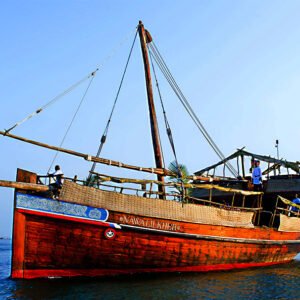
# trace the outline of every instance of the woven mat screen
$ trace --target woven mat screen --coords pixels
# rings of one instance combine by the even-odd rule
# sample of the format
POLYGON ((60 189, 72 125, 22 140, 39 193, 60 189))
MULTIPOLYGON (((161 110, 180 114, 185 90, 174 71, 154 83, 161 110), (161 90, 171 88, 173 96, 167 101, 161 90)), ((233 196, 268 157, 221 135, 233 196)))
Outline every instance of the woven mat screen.
POLYGON ((116 192, 105 191, 90 187, 79 185, 73 182, 65 181, 60 195, 60 199, 66 201, 107 209, 113 211, 143 216, 151 217, 196 223, 237 227, 254 228, 252 221, 254 212, 236 211, 208 206, 192 204, 182 204, 178 202, 169 200, 155 199, 141 197, 123 194, 116 192))
POLYGON ((289 217, 285 215, 281 214, 280 215, 280 225, 278 231, 291 232, 300 232, 300 218, 294 217, 289 217))

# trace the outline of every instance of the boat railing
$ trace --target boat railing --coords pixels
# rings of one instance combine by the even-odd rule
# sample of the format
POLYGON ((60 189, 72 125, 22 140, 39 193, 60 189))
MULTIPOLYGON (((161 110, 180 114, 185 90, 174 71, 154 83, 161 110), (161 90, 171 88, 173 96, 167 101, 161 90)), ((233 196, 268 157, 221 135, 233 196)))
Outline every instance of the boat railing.
POLYGON ((283 197, 278 195, 277 198, 275 207, 274 211, 270 224, 271 228, 272 226, 273 228, 276 217, 279 218, 281 213, 289 217, 293 217, 300 218, 300 206, 287 199, 286 199, 283 197), (293 207, 297 208, 294 210, 291 208, 293 207))
MULTIPOLYGON (((128 194, 132 194, 138 196, 150 198, 159 198, 160 194, 166 197, 170 200, 172 200, 179 201, 180 195, 172 193, 163 193, 156 190, 154 184, 150 184, 150 189, 148 190, 142 187, 143 188, 137 188, 121 185, 112 184, 104 183, 100 181, 99 181, 92 183, 94 184, 89 186, 99 189, 113 192, 117 192, 122 194, 127 191, 128 194)), ((47 185, 51 184, 51 178, 48 177, 50 176, 44 175, 38 175, 37 183, 45 185, 47 185)), ((80 180, 79 178, 78 180, 76 176, 74 178, 66 177, 64 177, 64 180, 72 181, 82 185, 88 185, 86 180, 80 180)))
POLYGON ((262 211, 262 207, 253 208, 240 206, 232 206, 232 205, 225 202, 223 203, 215 202, 211 200, 197 198, 188 196, 187 198, 190 200, 200 203, 205 204, 209 206, 213 206, 229 210, 244 211, 252 211, 257 212, 262 211))
MULTIPOLYGON (((78 184, 84 185, 107 191, 129 194, 144 197, 156 199, 163 195, 164 199, 178 201, 185 203, 191 203, 217 207, 229 210, 246 211, 252 211, 255 213, 254 220, 259 223, 260 218, 260 214, 262 210, 262 193, 244 191, 219 187, 215 185, 205 184, 198 185, 186 183, 184 184, 177 181, 173 181, 163 182, 155 180, 149 180, 125 178, 118 177, 101 174, 94 174, 94 177, 86 180, 79 180, 76 175, 72 178, 64 177, 64 180, 72 181, 78 184), (213 198, 213 190, 218 188, 232 195, 230 201, 215 202, 213 198), (209 199, 196 198, 191 196, 191 190, 198 187, 209 189, 209 199), (163 193, 158 190, 158 185, 164 185, 166 189, 163 193), (246 201, 246 196, 254 196, 257 198, 253 201, 246 201), (136 185, 140 185, 137 189, 136 185), (237 195, 241 196, 238 199, 237 195)), ((49 176, 38 176, 38 182, 45 184, 50 184, 49 176)))

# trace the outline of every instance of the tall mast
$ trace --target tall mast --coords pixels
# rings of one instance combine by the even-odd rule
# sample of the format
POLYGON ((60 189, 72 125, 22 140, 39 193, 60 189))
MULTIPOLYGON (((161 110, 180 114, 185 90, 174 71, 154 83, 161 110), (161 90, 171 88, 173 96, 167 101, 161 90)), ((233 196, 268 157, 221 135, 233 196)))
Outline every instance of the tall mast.
MULTIPOLYGON (((152 41, 150 34, 145 29, 143 24, 140 20, 138 25, 141 47, 144 65, 146 85, 148 102, 150 119, 151 130, 153 147, 156 165, 157 168, 164 168, 163 163, 161 146, 159 137, 159 133, 156 114, 155 109, 153 97, 152 83, 150 70, 150 66, 147 47, 146 44, 152 41)), ((157 177, 159 181, 164 181, 164 176, 158 175, 157 177)), ((164 193, 164 187, 160 185, 158 191, 164 193)), ((162 194, 159 198, 163 198, 162 194)))

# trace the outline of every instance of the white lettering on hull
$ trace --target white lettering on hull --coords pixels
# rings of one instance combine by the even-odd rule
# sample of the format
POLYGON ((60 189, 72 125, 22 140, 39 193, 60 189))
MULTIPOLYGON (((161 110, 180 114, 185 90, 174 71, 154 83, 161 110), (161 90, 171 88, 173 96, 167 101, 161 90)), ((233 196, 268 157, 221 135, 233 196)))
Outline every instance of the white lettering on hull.
POLYGON ((145 227, 158 229, 170 231, 180 231, 181 227, 179 225, 172 223, 165 222, 159 221, 152 219, 151 220, 138 217, 128 216, 124 215, 119 217, 119 223, 128 224, 137 226, 141 227, 145 227))

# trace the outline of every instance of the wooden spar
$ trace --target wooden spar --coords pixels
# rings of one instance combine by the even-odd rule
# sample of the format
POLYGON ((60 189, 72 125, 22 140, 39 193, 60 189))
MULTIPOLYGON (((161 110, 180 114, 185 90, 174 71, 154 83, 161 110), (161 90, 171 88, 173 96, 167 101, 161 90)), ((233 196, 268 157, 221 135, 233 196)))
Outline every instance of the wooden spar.
POLYGON ((161 175, 170 176, 177 176, 168 170, 163 168, 152 168, 135 166, 122 163, 117 161, 101 158, 71 150, 55 146, 50 145, 18 136, 0 131, 0 135, 6 136, 15 139, 28 143, 41 147, 61 152, 80 157, 85 159, 86 160, 91 161, 102 164, 110 165, 123 168, 150 173, 161 175))
MULTIPOLYGON (((148 102, 150 119, 151 130, 153 146, 154 153, 156 165, 157 168, 163 168, 163 164, 161 146, 159 137, 159 133, 157 121, 155 108, 153 98, 152 82, 151 78, 149 58, 148 56, 147 45, 146 47, 147 42, 151 42, 151 37, 149 33, 145 30, 144 26, 140 20, 139 23, 139 33, 142 53, 144 64, 145 76, 148 102)), ((158 181, 164 181, 164 177, 162 175, 158 175, 158 181)), ((159 185, 159 192, 164 193, 164 187, 159 185)))
MULTIPOLYGON (((55 146, 49 145, 48 144, 32 140, 26 138, 1 131, 0 130, 0 135, 2 135, 14 139, 41 147, 61 152, 83 158, 97 163, 119 167, 149 173, 166 176, 177 176, 168 170, 163 168, 154 168, 142 167, 130 165, 120 162, 99 157, 97 157, 82 153, 76 151, 55 146)), ((216 177, 194 176, 190 176, 186 179, 194 180, 198 180, 210 182, 220 181, 220 178, 216 177)))
MULTIPOLYGON (((213 177, 195 176, 189 176, 185 178, 188 180, 198 181, 211 182, 219 182, 221 179, 218 177, 213 177)), ((127 179, 125 178, 118 177, 114 176, 110 176, 105 174, 103 174, 96 172, 90 172, 95 175, 100 176, 114 178, 123 179, 127 179)), ((142 182, 142 181, 146 183, 150 183, 151 182, 156 183, 154 182, 159 182, 162 184, 164 184, 165 183, 160 181, 154 180, 138 180, 142 182)), ((247 180, 243 180, 243 182, 248 182, 247 180)), ((178 185, 181 186, 181 185, 182 184, 178 185)), ((129 179, 132 180, 134 179, 129 179)), ((166 184, 167 186, 167 183, 166 184)))
POLYGON ((292 169, 294 171, 298 174, 300 174, 300 165, 299 167, 300 162, 293 162, 280 159, 273 158, 269 156, 267 156, 251 153, 246 151, 242 149, 239 149, 234 153, 219 162, 204 169, 195 172, 195 174, 202 174, 207 171, 208 171, 226 163, 228 161, 238 156, 249 157, 262 161, 269 163, 279 164, 281 166, 292 169))
POLYGON ((49 187, 45 185, 35 184, 31 183, 17 182, 12 181, 0 180, 0 186, 2 187, 15 188, 24 190, 28 190, 40 192, 44 192, 49 191, 49 187))
POLYGON ((276 163, 273 164, 273 165, 269 167, 269 165, 267 169, 262 172, 262 175, 268 175, 271 171, 276 170, 278 170, 280 167, 280 165, 276 163))
POLYGON ((241 157, 242 172, 242 175, 244 179, 245 177, 245 170, 244 159, 244 155, 239 156, 241 157))
POLYGON ((116 183, 124 183, 145 184, 154 184, 168 186, 172 187, 176 187, 193 188, 197 188, 210 190, 214 189, 219 190, 225 192, 240 194, 247 196, 252 195, 260 195, 264 192, 246 191, 230 188, 228 188, 216 185, 210 184, 204 184, 184 183, 182 184, 174 182, 163 182, 155 180, 135 179, 127 178, 123 178, 114 176, 110 176, 105 174, 101 174, 96 172, 90 172, 95 175, 99 176, 99 180, 102 181, 108 181, 116 183))

